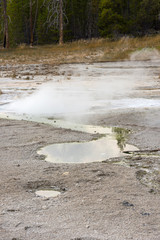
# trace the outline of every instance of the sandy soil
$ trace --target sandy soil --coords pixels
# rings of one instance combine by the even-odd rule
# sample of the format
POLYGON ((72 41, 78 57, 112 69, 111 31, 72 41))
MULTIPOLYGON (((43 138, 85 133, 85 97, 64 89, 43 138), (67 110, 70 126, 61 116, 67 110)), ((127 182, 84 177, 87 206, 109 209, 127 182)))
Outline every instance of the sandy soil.
POLYGON ((160 240, 160 161, 159 150, 155 154, 154 150, 158 150, 160 143, 160 113, 158 109, 136 111, 133 109, 128 112, 119 112, 107 114, 88 116, 87 118, 90 124, 106 126, 115 126, 126 127, 132 131, 128 140, 128 142, 137 146, 142 150, 148 150, 142 154, 131 155, 121 158, 108 160, 101 163, 79 164, 55 164, 44 161, 44 156, 37 155, 37 150, 46 145, 53 143, 81 141, 87 141, 92 140, 95 136, 90 134, 61 129, 56 129, 51 126, 32 122, 0 119, 0 131, 1 135, 0 142, 0 182, 1 186, 0 191, 0 240, 115 240, 160 240), (36 197, 35 191, 39 189, 54 189, 60 191, 62 194, 55 198, 48 198, 36 197))
MULTIPOLYGON (((30 122, 0 119, 1 134, 0 143, 1 155, 0 182, 1 180, 0 197, 1 206, 0 213, 0 239, 4 240, 15 239, 44 239, 49 240, 94 239, 119 239, 137 239, 158 240, 160 235, 160 196, 157 188, 146 184, 142 184, 137 174, 138 170, 134 167, 128 167, 113 164, 114 160, 104 163, 81 164, 79 165, 53 164, 43 161, 43 157, 37 155, 36 152, 39 148, 50 143, 81 140, 90 140, 95 136, 83 133, 60 129, 55 129, 50 126, 30 122), (46 189, 51 188, 60 190, 62 194, 56 198, 47 199, 35 196, 35 191, 42 188, 46 189)), ((144 149, 157 149, 160 143, 159 112, 155 110, 154 112, 140 112, 126 113, 107 116, 101 116, 93 118, 96 124, 126 126, 134 131, 129 141, 144 149)), ((132 160, 145 163, 146 157, 137 158, 135 155, 132 160)), ((155 158, 150 155, 149 160, 159 161, 159 157, 155 158)), ((160 175, 158 175, 157 183, 160 182, 160 175)))

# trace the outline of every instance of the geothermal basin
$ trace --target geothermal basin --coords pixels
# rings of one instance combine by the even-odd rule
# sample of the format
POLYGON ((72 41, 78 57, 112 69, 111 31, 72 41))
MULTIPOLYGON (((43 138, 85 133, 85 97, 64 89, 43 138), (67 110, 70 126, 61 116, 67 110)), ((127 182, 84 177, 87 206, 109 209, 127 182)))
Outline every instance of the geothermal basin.
POLYGON ((59 75, 53 76, 49 76, 47 82, 43 76, 35 77, 29 80, 19 79, 0 79, 1 91, 4 93, 0 95, 0 104, 1 117, 39 122, 52 125, 56 127, 64 128, 79 131, 95 134, 102 134, 105 136, 96 136, 96 140, 89 142, 56 144, 44 147, 37 152, 46 156, 46 160, 51 162, 66 163, 83 163, 93 161, 101 161, 109 158, 123 156, 123 151, 133 151, 138 149, 134 146, 126 145, 127 135, 123 129, 118 132, 115 129, 90 125, 88 120, 92 115, 109 114, 112 112, 119 112, 132 111, 132 109, 143 109, 160 108, 160 100, 158 96, 160 92, 159 84, 159 78, 158 74, 160 69, 160 61, 156 60, 148 61, 128 61, 112 63, 78 64, 63 65, 59 67, 59 75))

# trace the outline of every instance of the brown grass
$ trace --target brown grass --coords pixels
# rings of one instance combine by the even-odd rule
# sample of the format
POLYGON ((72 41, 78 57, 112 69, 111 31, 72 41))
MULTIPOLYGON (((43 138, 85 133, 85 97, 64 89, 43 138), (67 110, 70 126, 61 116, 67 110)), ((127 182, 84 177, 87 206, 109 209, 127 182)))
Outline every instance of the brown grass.
POLYGON ((128 59, 131 53, 137 50, 140 50, 144 48, 154 48, 160 50, 160 35, 151 37, 135 38, 124 37, 117 41, 112 41, 108 39, 103 39, 81 40, 70 43, 66 43, 60 46, 55 44, 52 45, 36 46, 32 48, 23 44, 16 48, 12 48, 8 50, 0 49, 0 62, 2 65, 7 64, 41 64, 39 63, 48 64, 52 64, 57 65, 55 64, 70 63, 89 62, 110 61, 114 61, 128 59))

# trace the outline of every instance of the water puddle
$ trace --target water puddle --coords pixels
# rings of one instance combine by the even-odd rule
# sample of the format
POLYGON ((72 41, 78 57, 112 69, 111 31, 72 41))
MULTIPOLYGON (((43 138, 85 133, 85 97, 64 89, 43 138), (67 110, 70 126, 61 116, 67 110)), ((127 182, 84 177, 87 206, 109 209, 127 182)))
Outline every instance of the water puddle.
POLYGON ((56 163, 81 163, 98 162, 103 161, 110 158, 119 157, 126 155, 122 152, 124 151, 128 151, 132 149, 132 151, 136 151, 138 149, 132 145, 126 144, 127 137, 129 133, 129 131, 125 129, 119 128, 113 127, 115 128, 103 128, 94 126, 94 131, 105 134, 105 137, 99 138, 98 140, 94 140, 89 142, 76 143, 78 142, 72 143, 68 143, 54 144, 47 146, 43 148, 38 151, 38 154, 47 156, 46 157, 45 161, 56 163))
POLYGON ((1 114, 0 113, 0 117, 11 119, 24 120, 31 121, 48 124, 58 128, 63 128, 93 134, 103 134, 103 137, 89 142, 81 142, 67 143, 53 144, 45 147, 39 150, 38 153, 40 155, 45 155, 46 159, 45 160, 50 162, 57 163, 85 163, 101 161, 111 158, 124 156, 123 151, 135 151, 139 149, 131 145, 126 144, 127 137, 129 133, 129 131, 125 129, 119 128, 113 127, 115 128, 100 127, 102 126, 87 125, 79 124, 62 120, 59 120, 52 118, 39 117, 26 115, 4 114, 5 113, 1 114))
POLYGON ((35 192, 36 194, 36 196, 48 198, 56 197, 61 194, 60 192, 52 190, 39 190, 35 192))
MULTIPOLYGON (((47 156, 46 157, 45 161, 56 163, 81 163, 98 162, 111 158, 123 156, 125 155, 120 148, 117 143, 117 140, 114 139, 114 135, 110 136, 104 137, 97 140, 92 141, 83 143, 71 143, 55 144, 45 147, 38 151, 38 154, 47 156)), ((135 147, 127 144, 124 148, 125 150, 128 149, 138 149, 135 147)))

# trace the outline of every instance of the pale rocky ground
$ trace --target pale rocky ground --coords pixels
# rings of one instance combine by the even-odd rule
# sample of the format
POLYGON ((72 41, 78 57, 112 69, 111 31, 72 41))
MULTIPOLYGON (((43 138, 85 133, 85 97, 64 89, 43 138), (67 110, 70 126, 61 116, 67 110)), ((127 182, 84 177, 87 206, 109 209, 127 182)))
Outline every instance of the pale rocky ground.
MULTIPOLYGON (((0 131, 1 135, 0 142, 0 182, 1 186, 0 191, 0 240, 115 240, 160 240, 160 234, 160 159, 159 152, 150 156, 148 152, 141 156, 137 155, 126 157, 119 159, 111 159, 102 163, 78 164, 56 164, 45 162, 42 156, 37 155, 37 150, 46 145, 53 143, 80 141, 88 141, 94 139, 94 135, 62 129, 56 129, 51 126, 32 122, 0 119, 0 131), (52 188, 60 191, 62 194, 55 198, 43 198, 35 196, 35 191, 39 189, 49 189, 52 188)), ((159 149, 160 143, 160 114, 159 109, 153 109, 133 110, 122 112, 112 112, 109 114, 93 115, 88 118, 88 122, 92 124, 106 126, 116 126, 128 128, 132 131, 128 140, 129 142, 143 150, 154 150, 159 149)))

